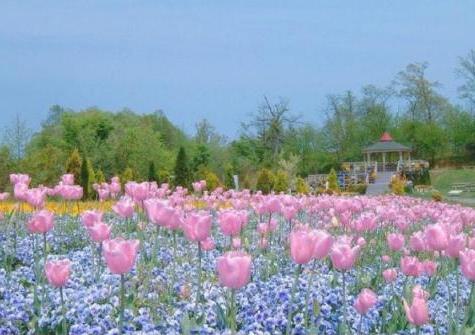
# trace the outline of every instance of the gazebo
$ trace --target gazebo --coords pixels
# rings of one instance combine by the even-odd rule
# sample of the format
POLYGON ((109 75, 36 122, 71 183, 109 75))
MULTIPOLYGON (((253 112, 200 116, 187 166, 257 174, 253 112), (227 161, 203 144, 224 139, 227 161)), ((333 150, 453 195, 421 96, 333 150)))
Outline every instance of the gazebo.
POLYGON ((398 155, 398 162, 401 163, 404 161, 404 154, 409 162, 411 159, 411 153, 412 149, 409 147, 394 141, 390 134, 388 132, 384 132, 381 137, 379 141, 364 148, 362 151, 365 156, 367 166, 372 166, 372 157, 373 155, 374 162, 378 162, 377 158, 379 154, 382 159, 382 170, 386 172, 387 166, 387 159, 393 165, 395 161, 394 156, 398 155))

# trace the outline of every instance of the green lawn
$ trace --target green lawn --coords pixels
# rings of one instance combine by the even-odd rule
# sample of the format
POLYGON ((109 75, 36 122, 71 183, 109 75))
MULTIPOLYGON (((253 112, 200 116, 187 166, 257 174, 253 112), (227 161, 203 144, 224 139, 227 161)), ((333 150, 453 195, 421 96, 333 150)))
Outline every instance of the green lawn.
MULTIPOLYGON (((454 183, 464 182, 467 183, 475 183, 475 169, 442 169, 438 170, 432 170, 430 174, 433 188, 445 194, 451 190, 451 185, 454 183)), ((472 191, 471 193, 463 193, 462 196, 465 197, 475 197, 475 195, 472 191)))

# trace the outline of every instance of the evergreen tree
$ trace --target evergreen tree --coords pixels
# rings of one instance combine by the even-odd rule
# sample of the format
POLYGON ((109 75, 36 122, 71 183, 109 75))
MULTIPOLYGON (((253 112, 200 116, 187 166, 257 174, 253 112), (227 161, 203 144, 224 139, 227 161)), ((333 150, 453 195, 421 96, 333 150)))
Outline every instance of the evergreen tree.
POLYGON ((187 187, 190 181, 190 177, 189 164, 187 156, 184 147, 180 147, 180 148, 177 155, 176 162, 174 170, 175 175, 174 178, 174 182, 175 186, 180 186, 187 187))
POLYGON ((78 149, 75 149, 70 155, 66 163, 66 173, 73 174, 76 182, 80 181, 81 171, 81 158, 78 149))
POLYGON ((135 175, 133 170, 129 167, 127 167, 122 174, 121 179, 122 184, 125 185, 127 182, 135 180, 134 179, 134 175, 135 175))
POLYGON ((235 185, 234 187, 233 169, 231 165, 227 163, 224 169, 224 185, 226 189, 234 189, 235 185))
POLYGON ((85 155, 83 155, 80 172, 80 185, 82 186, 83 190, 83 199, 88 199, 89 195, 90 174, 90 170, 88 165, 88 161, 85 155))
POLYGON ((104 183, 106 181, 103 171, 100 169, 98 169, 95 173, 95 179, 96 183, 104 183))
POLYGON ((157 174, 156 172, 155 165, 153 161, 150 161, 149 163, 148 176, 148 181, 150 182, 154 182, 152 181, 158 182, 157 174))

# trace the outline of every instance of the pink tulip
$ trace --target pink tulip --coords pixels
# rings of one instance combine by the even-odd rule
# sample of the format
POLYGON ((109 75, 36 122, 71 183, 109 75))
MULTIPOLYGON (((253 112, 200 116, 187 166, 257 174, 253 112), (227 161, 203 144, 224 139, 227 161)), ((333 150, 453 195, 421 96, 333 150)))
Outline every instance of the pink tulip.
POLYGON ((421 252, 427 250, 425 236, 423 232, 419 231, 415 233, 410 237, 409 245, 410 249, 417 252, 421 252))
POLYGON ((205 251, 210 251, 214 249, 215 249, 215 244, 214 240, 210 237, 209 237, 204 240, 200 242, 201 246, 201 248, 205 251))
POLYGON ((212 224, 212 216, 205 212, 199 212, 197 213, 192 213, 188 215, 185 219, 183 223, 183 230, 186 238, 191 241, 199 242, 209 238, 212 224))
POLYGON ((118 195, 121 191, 121 186, 119 177, 113 177, 109 186, 110 193, 113 198, 117 197, 118 195))
POLYGON ((446 249, 448 245, 448 238, 447 233, 443 227, 439 223, 434 225, 430 225, 426 228, 425 232, 426 240, 427 244, 431 250, 437 251, 441 251, 446 249))
POLYGON ((268 239, 264 237, 263 237, 259 239, 259 248, 262 249, 266 249, 268 246, 268 239))
POLYGON ((391 261, 391 257, 388 255, 384 255, 381 257, 382 261, 382 262, 387 263, 389 263, 391 261))
POLYGON ((240 233, 243 221, 242 215, 238 212, 233 210, 230 210, 219 213, 218 220, 222 233, 227 236, 234 236, 240 233))
POLYGON ((244 286, 249 282, 251 273, 251 256, 243 252, 236 251, 232 251, 224 254, 217 259, 217 270, 220 283, 224 286, 233 289, 238 289, 244 286))
POLYGON ((356 243, 359 247, 363 248, 366 244, 367 243, 364 237, 359 237, 356 242, 356 243))
POLYGON ((271 196, 267 198, 265 202, 265 208, 267 213, 275 213, 280 212, 281 208, 281 206, 280 202, 278 198, 274 196, 271 196))
POLYGON ((18 183, 14 184, 14 191, 13 189, 14 196, 17 200, 24 201, 26 200, 26 198, 28 190, 28 185, 23 183, 18 183))
POLYGON ((290 220, 294 218, 297 213, 298 209, 296 207, 292 206, 287 206, 282 208, 282 213, 284 217, 286 220, 290 220))
POLYGON ((8 199, 10 195, 8 192, 3 192, 1 193, 0 194, 0 201, 4 201, 8 199))
POLYGON ((81 214, 81 220, 82 224, 86 227, 93 226, 95 223, 102 222, 103 213, 99 211, 89 210, 85 211, 81 214))
POLYGON ((10 174, 10 181, 12 185, 21 184, 23 184, 27 186, 30 184, 31 180, 31 178, 26 174, 10 174))
POLYGON ((104 187, 101 187, 97 189, 98 197, 99 197, 99 201, 104 201, 108 199, 110 194, 110 190, 109 189, 104 187))
POLYGON ((412 324, 416 326, 421 326, 427 323, 429 319, 429 314, 428 307, 426 299, 422 297, 418 294, 413 294, 412 304, 409 306, 405 299, 403 299, 404 308, 408 321, 412 324))
POLYGON ((426 275, 430 277, 434 275, 436 273, 437 269, 437 263, 433 261, 427 260, 422 262, 423 270, 423 271, 426 275))
POLYGON ((320 260, 324 258, 328 255, 333 244, 333 237, 325 231, 321 230, 313 231, 315 245, 314 243, 314 253, 313 255, 315 258, 320 260))
POLYGON ((397 271, 395 268, 391 268, 383 271, 383 277, 387 283, 389 283, 395 281, 397 277, 397 271))
POLYGON ((110 271, 115 274, 122 274, 126 273, 130 271, 134 265, 136 258, 140 242, 137 240, 125 240, 121 238, 118 238, 110 240, 105 240, 103 243, 103 254, 107 265, 110 271))
POLYGON ((91 239, 95 242, 102 242, 109 239, 111 231, 111 227, 101 222, 97 222, 90 226, 87 226, 87 230, 91 239))
POLYGON ((398 251, 402 249, 403 248, 405 239, 404 240, 404 235, 395 233, 391 233, 387 235, 387 241, 389 248, 393 251, 398 251))
POLYGON ((57 288, 64 287, 66 284, 70 276, 70 268, 71 262, 67 259, 56 261, 48 261, 45 265, 45 271, 46 277, 49 283, 53 286, 57 288))
POLYGON ((354 307, 360 315, 361 314, 366 314, 368 311, 370 309, 376 304, 377 300, 377 296, 372 290, 365 288, 360 293, 357 297, 354 303, 354 307))
POLYGON ((309 262, 313 258, 315 250, 315 235, 309 230, 305 228, 297 228, 292 231, 290 235, 290 249, 291 257, 294 262, 298 264, 305 264, 309 262))
POLYGON ((46 196, 46 192, 44 189, 38 188, 34 188, 36 189, 31 189, 27 191, 26 190, 25 198, 24 200, 33 207, 37 209, 43 208, 46 196))
POLYGON ((461 270, 464 276, 468 279, 472 281, 475 281, 475 250, 471 249, 466 249, 459 254, 459 255, 461 270))
POLYGON ((54 225, 54 214, 46 210, 42 210, 37 212, 36 212, 28 222, 27 226, 27 230, 31 233, 44 234, 51 230, 54 225))
POLYGON ((452 258, 457 258, 459 257, 459 253, 465 248, 465 243, 466 239, 464 234, 460 234, 456 235, 451 235, 448 240, 448 244, 447 247, 445 251, 447 256, 451 257, 452 258))
POLYGON ((130 218, 133 216, 134 212, 134 204, 131 200, 127 198, 124 198, 120 200, 113 206, 112 207, 113 211, 121 217, 124 218, 130 218))
POLYGON ((128 182, 125 186, 126 193, 135 201, 138 203, 140 203, 146 199, 149 195, 150 184, 147 182, 138 183, 134 182, 128 182))
POLYGON ((401 258, 400 263, 401 269, 403 273, 407 276, 410 276, 417 277, 421 275, 423 271, 423 266, 417 258, 418 257, 409 256, 405 256, 401 258))
POLYGON ((171 229, 176 229, 182 225, 182 219, 179 210, 171 206, 165 202, 154 198, 150 198, 145 201, 144 204, 147 215, 149 219, 153 224, 162 226, 171 229))
POLYGON ((241 247, 241 239, 238 237, 234 237, 232 240, 232 247, 235 249, 240 249, 241 247))
POLYGON ((62 183, 65 185, 74 185, 74 175, 72 174, 64 174, 61 178, 62 183))
POLYGON ((333 266, 338 270, 347 270, 353 267, 359 252, 359 248, 360 247, 356 246, 352 248, 350 244, 341 242, 337 242, 337 243, 333 245, 332 252, 331 250, 330 256, 333 266))

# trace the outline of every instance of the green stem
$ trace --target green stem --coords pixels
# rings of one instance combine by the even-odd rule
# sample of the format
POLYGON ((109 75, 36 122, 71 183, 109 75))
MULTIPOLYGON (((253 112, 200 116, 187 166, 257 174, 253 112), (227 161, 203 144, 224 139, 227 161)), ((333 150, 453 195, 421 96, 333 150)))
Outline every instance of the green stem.
POLYGON ((44 262, 44 266, 46 265, 47 255, 47 242, 46 233, 44 233, 43 236, 43 250, 44 262))
POLYGON ((346 273, 344 270, 342 274, 343 280, 343 317, 344 315, 343 322, 343 326, 344 332, 342 333, 346 334, 347 318, 347 310, 346 291, 346 273))
POLYGON ((294 278, 294 282, 291 291, 291 298, 290 296, 288 311, 287 318, 286 335, 290 335, 291 326, 292 312, 293 303, 295 294, 298 284, 299 276, 302 268, 302 264, 299 264, 296 269, 294 278))
POLYGON ((447 318, 448 330, 448 334, 451 335, 451 329, 452 311, 452 303, 451 292, 450 288, 448 274, 445 278, 446 282, 448 297, 448 305, 447 318))
POLYGON ((119 334, 123 335, 123 321, 124 317, 125 299, 125 278, 124 274, 121 274, 120 296, 120 305, 119 324, 119 334))
POLYGON ((308 328, 308 324, 310 317, 310 309, 308 308, 309 302, 310 293, 313 282, 316 264, 316 258, 313 262, 311 271, 310 276, 310 278, 308 282, 306 295, 305 302, 305 307, 306 311, 305 316, 305 322, 304 324, 306 329, 308 328))
POLYGON ((363 318, 363 314, 361 314, 360 317, 360 321, 358 327, 358 334, 361 335, 362 335, 362 328, 363 318))
POLYGON ((471 308, 474 306, 472 306, 473 302, 475 293, 475 282, 472 282, 469 298, 469 301, 467 302, 465 311, 464 318, 462 325, 461 324, 460 334, 462 334, 462 333, 465 328, 465 327, 467 324, 471 308))
POLYGON ((230 310, 230 315, 231 319, 230 322, 230 326, 232 334, 235 334, 237 329, 236 311, 235 300, 235 290, 231 288, 230 310))
POLYGON ((198 242, 198 275, 197 282, 198 280, 197 289, 197 301, 200 302, 201 300, 201 290, 202 282, 201 284, 202 276, 202 251, 201 244, 202 243, 198 242))
POLYGON ((16 221, 15 219, 13 223, 14 229, 14 255, 16 259, 17 247, 17 226, 16 221))
POLYGON ((64 299, 63 293, 63 289, 64 288, 60 287, 60 294, 62 310, 62 331, 64 335, 68 334, 67 333, 66 324, 66 315, 64 299))

